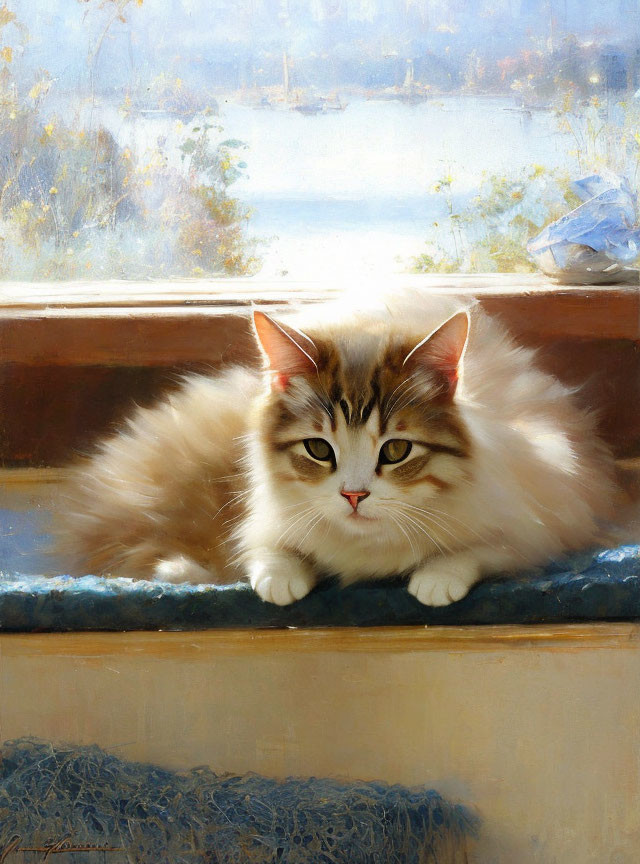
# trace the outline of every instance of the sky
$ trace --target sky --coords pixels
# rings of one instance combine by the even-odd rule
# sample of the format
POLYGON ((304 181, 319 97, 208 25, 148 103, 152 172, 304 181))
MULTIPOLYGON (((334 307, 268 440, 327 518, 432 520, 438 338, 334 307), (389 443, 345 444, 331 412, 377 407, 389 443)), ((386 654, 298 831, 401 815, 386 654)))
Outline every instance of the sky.
MULTIPOLYGON (((193 87, 276 82, 280 75, 283 50, 320 83, 352 79, 377 81, 375 75, 398 59, 432 54, 452 75, 462 74, 471 52, 494 59, 516 52, 560 43, 565 34, 574 33, 585 43, 638 45, 638 0, 415 0, 142 0, 131 0, 124 13, 125 21, 113 20, 105 35, 96 63, 98 86, 105 91, 143 83, 162 72, 181 76, 193 87), (356 67, 368 63, 377 65, 369 78, 356 67)), ((47 69, 63 90, 86 87, 88 60, 113 14, 114 2, 94 0, 7 0, 8 5, 28 28, 30 36, 27 55, 29 67, 47 69)))
MULTIPOLYGON (((4 0, 30 32, 28 39, 11 24, 0 32, 0 50, 11 45, 27 101, 34 78, 52 78, 47 110, 74 124, 74 106, 109 129, 119 144, 145 159, 160 143, 179 162, 180 142, 201 119, 202 101, 192 116, 154 110, 154 80, 163 75, 172 87, 179 79, 187 92, 215 94, 222 134, 246 143, 242 156, 248 166, 232 192, 254 209, 250 231, 265 242, 265 275, 367 268, 373 272, 393 269, 420 252, 429 231, 446 216, 446 203, 433 187, 444 174, 454 177, 453 192, 461 200, 476 191, 484 175, 540 164, 572 170, 569 158, 573 145, 559 134, 554 111, 533 111, 491 90, 480 100, 468 99, 470 69, 481 82, 481 70, 493 66, 495 84, 500 59, 526 53, 543 56, 564 50, 567 35, 588 56, 621 51, 638 67, 634 53, 640 46, 637 30, 639 0, 269 0, 130 0, 120 21, 110 0, 4 0), (310 117, 293 110, 255 110, 260 104, 236 97, 243 86, 282 84, 283 53, 287 54, 293 85, 327 92, 345 82, 375 91, 402 82, 410 59, 418 80, 432 80, 436 98, 420 101, 360 98, 360 91, 346 94, 347 109, 310 117), (130 93, 134 111, 120 110, 130 93), (84 98, 91 92, 92 78, 96 100, 84 98)), ((554 56, 545 73, 553 79, 560 66, 554 56)), ((507 77, 502 90, 508 96, 511 81, 507 77)))

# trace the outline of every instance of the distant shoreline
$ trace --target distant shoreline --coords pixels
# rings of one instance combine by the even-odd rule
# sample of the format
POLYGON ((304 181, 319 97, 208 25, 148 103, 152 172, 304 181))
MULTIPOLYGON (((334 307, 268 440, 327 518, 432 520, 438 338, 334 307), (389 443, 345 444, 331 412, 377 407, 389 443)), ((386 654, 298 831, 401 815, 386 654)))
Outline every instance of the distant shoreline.
POLYGON ((540 102, 529 102, 513 91, 462 88, 451 90, 421 87, 417 85, 413 88, 392 87, 378 88, 364 88, 350 85, 324 89, 316 87, 298 88, 292 91, 287 100, 279 87, 249 88, 237 90, 212 90, 212 95, 219 100, 259 107, 262 99, 269 99, 274 106, 279 104, 294 108, 298 102, 312 101, 316 99, 339 99, 344 102, 355 101, 397 101, 417 104, 422 101, 431 102, 454 98, 459 99, 471 99, 486 98, 507 99, 513 102, 515 110, 539 110, 548 111, 553 109, 553 105, 540 102))

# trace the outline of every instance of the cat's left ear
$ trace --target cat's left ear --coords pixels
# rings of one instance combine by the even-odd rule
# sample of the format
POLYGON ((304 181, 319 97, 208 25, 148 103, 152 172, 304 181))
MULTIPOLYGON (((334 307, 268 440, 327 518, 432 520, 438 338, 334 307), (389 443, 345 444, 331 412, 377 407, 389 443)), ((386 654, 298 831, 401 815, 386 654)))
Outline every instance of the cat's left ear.
POLYGON ((272 375, 272 387, 282 391, 286 389, 292 376, 312 373, 317 370, 316 351, 314 344, 304 333, 272 318, 263 312, 254 309, 253 318, 255 332, 261 349, 272 375))
POLYGON ((450 397, 454 395, 459 378, 459 371, 468 339, 469 327, 469 315, 465 310, 455 314, 413 348, 405 358, 403 366, 419 365, 435 371, 441 374, 447 387, 447 392, 450 397))

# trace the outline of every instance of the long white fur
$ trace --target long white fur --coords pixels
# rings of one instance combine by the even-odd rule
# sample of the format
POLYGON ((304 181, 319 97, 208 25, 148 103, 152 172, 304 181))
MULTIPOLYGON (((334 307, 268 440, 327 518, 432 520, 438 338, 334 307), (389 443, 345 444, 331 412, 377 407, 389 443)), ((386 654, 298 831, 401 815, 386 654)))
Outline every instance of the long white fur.
MULTIPOLYGON (((348 427, 338 411, 335 434, 326 411, 321 434, 308 422, 310 389, 301 376, 292 378, 286 395, 298 419, 288 431, 292 438, 325 437, 334 447, 338 466, 319 484, 279 481, 259 425, 260 407, 269 390, 269 379, 247 370, 235 370, 217 378, 192 377, 179 392, 153 408, 137 412, 125 431, 103 443, 99 455, 77 473, 67 523, 88 546, 109 537, 120 558, 105 572, 140 577, 150 561, 155 578, 177 581, 230 581, 244 574, 264 600, 284 604, 304 596, 324 573, 338 574, 343 584, 405 572, 410 590, 424 604, 441 605, 460 599, 481 576, 497 571, 545 563, 550 557, 593 542, 614 493, 611 455, 598 437, 593 416, 575 405, 574 394, 556 379, 539 370, 534 352, 517 346, 501 325, 471 308, 471 326, 455 400, 471 441, 472 457, 463 460, 441 452, 432 455, 428 470, 453 487, 444 495, 428 483, 403 490, 375 471, 380 447, 376 409, 363 428, 348 427), (247 507, 237 524, 235 549, 214 536, 208 562, 180 545, 180 536, 187 536, 194 520, 203 518, 205 527, 237 507, 239 501, 247 507), (372 521, 348 518, 352 507, 339 493, 343 488, 371 490, 357 511, 372 521), (240 490, 234 504, 215 498, 222 479, 236 471, 240 490), (129 528, 136 547, 121 549, 122 526, 129 528), (172 530, 176 548, 164 548, 172 530), (241 454, 249 477, 239 474, 241 454), (209 473, 206 485, 202 480, 203 465, 209 473)), ((460 307, 453 300, 435 299, 415 290, 362 300, 311 308, 289 321, 304 334, 306 328, 335 341, 351 362, 372 353, 389 329, 429 334, 460 307)), ((398 397, 406 398, 414 382, 409 381, 398 397)))
MULTIPOLYGON (((472 326, 456 400, 473 446, 471 465, 443 453, 432 458, 433 472, 453 485, 454 492, 439 497, 428 485, 405 492, 400 502, 395 486, 374 474, 379 443, 373 446, 368 431, 374 432, 378 421, 374 413, 359 434, 349 434, 341 417, 334 437, 327 418, 322 435, 335 446, 338 468, 321 486, 287 485, 276 483, 268 471, 259 435, 252 438, 250 459, 252 482, 249 515, 241 530, 249 561, 260 560, 262 550, 286 547, 299 555, 278 561, 272 569, 260 567, 260 579, 252 575, 253 586, 268 600, 286 603, 299 596, 301 582, 311 589, 319 571, 339 574, 343 584, 403 572, 410 574, 409 590, 425 603, 439 606, 461 598, 483 574, 545 563, 550 557, 591 542, 598 532, 598 518, 607 513, 614 490, 610 454, 597 436, 593 416, 575 406, 572 391, 536 367, 534 352, 517 346, 502 328, 476 309, 472 311, 472 326), (363 516, 377 520, 372 522, 347 520, 350 505, 339 497, 339 488, 370 489, 371 495, 358 507, 363 516)), ((364 311, 343 311, 361 342, 361 334, 385 327, 421 324, 427 334, 455 309, 448 300, 437 304, 418 293, 408 292, 364 311)), ((328 314, 328 332, 336 329, 336 308, 328 314)), ((299 435, 316 435, 300 423, 299 435)))

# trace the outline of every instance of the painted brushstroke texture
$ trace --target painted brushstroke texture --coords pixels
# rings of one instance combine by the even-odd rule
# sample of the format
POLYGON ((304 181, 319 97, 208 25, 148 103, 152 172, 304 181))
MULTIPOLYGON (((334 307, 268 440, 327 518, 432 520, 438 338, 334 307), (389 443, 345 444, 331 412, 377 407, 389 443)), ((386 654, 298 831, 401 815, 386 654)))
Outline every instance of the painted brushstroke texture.
POLYGON ((0 279, 80 279, 188 277, 246 274, 320 276, 413 269, 419 272, 524 271, 534 268, 524 248, 528 239, 574 204, 569 177, 605 166, 628 173, 634 185, 640 146, 636 133, 640 110, 634 96, 639 84, 640 15, 632 4, 605 4, 572 0, 459 0, 259 0, 237 3, 226 0, 55 0, 45 3, 9 0, 0 9, 0 279))

